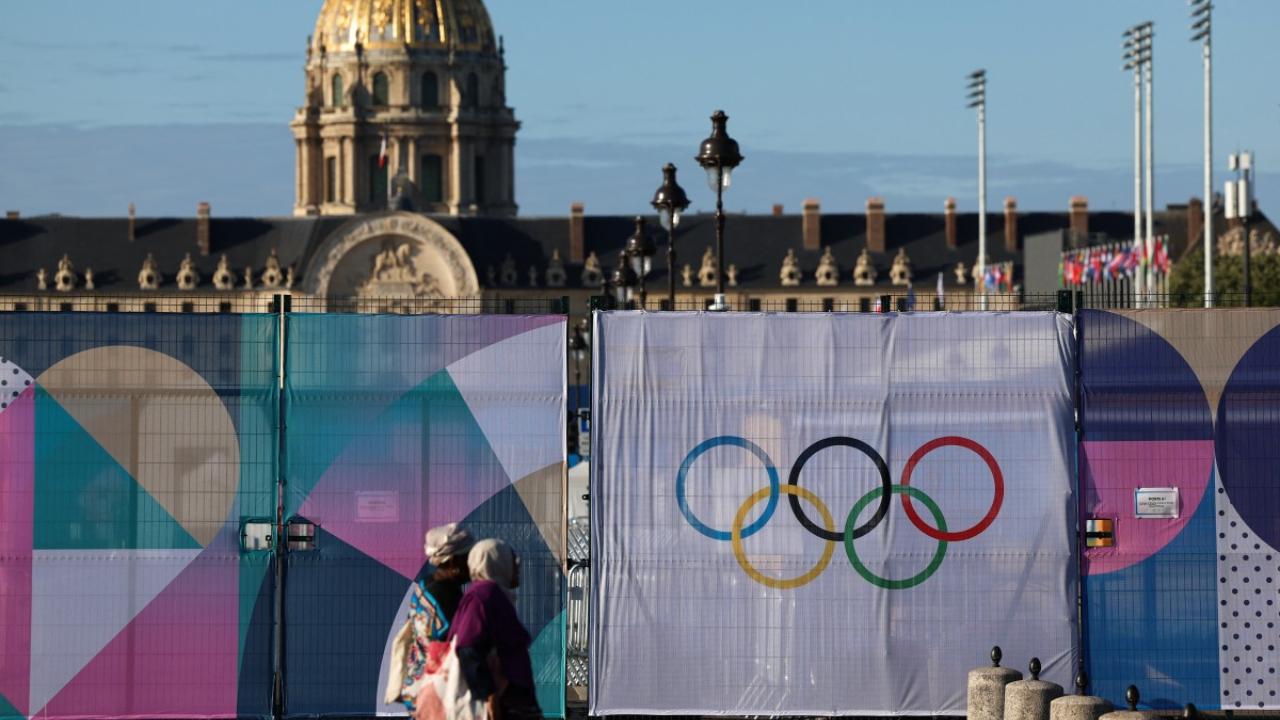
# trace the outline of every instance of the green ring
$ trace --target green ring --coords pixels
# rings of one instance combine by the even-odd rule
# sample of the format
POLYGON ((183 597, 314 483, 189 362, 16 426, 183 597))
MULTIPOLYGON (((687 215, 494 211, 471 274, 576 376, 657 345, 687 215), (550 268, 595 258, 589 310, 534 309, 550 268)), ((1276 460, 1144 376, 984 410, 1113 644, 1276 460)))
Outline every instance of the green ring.
MULTIPOLYGON (((852 531, 862 510, 883 493, 882 487, 875 487, 858 501, 851 510, 846 521, 844 543, 845 550, 851 565, 862 578, 874 585, 883 589, 896 590, 912 588, 924 582, 938 570, 946 554, 947 542, 943 540, 938 540, 938 547, 927 567, 919 573, 907 579, 896 580, 884 578, 874 574, 861 562, 856 553, 852 536, 852 531)), ((939 531, 947 531, 945 520, 938 505, 922 491, 914 486, 894 485, 891 491, 896 494, 905 494, 923 503, 932 515, 939 531)))

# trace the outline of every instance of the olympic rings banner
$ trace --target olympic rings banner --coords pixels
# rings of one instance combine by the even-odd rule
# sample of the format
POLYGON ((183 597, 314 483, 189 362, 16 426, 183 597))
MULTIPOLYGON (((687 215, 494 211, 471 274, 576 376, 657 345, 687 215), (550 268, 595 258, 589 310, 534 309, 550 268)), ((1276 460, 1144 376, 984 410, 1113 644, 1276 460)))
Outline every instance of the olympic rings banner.
POLYGON ((1012 665, 1041 657, 1047 677, 1068 686, 1076 656, 1075 520, 1071 318, 1050 313, 976 314, 730 314, 621 312, 596 315, 592 484, 591 714, 774 715, 965 714, 965 676, 998 643, 1012 665))

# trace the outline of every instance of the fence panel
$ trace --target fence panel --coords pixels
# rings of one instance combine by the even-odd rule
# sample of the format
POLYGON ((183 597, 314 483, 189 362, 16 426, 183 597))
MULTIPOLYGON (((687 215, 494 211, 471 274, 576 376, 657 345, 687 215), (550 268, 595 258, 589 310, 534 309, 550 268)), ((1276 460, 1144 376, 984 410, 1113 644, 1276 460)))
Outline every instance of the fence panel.
POLYGON ((767 715, 964 714, 966 673, 999 644, 1012 665, 1039 655, 1049 677, 1066 684, 1075 673, 1075 599, 1071 319, 1054 313, 948 314, 680 314, 612 312, 596 314, 591 515, 590 689, 592 714, 767 715))
POLYGON ((1145 704, 1170 709, 1191 702, 1205 708, 1280 708, 1276 646, 1280 644, 1280 610, 1276 603, 1280 572, 1280 484, 1276 480, 1280 457, 1275 440, 1280 434, 1280 310, 1195 310, 1083 311, 1080 316, 1082 518, 1113 522, 1114 546, 1084 549, 1087 661, 1096 692, 1118 703, 1130 682, 1139 685, 1145 704), (1148 500, 1161 494, 1171 501, 1159 508, 1148 500))
POLYGON ((0 313, 0 613, 0 716, 143 718, 231 716, 268 717, 271 711, 271 554, 239 552, 241 518, 274 516, 277 431, 276 317, 263 315, 217 316, 0 313))
POLYGON ((517 608, 534 638, 532 652, 539 700, 546 715, 564 715, 564 530, 566 322, 564 316, 393 316, 290 314, 286 334, 286 515, 315 524, 315 549, 290 551, 285 584, 285 716, 403 714, 403 707, 382 705, 390 643, 406 615, 413 582, 429 570, 423 556, 423 536, 428 528, 457 520, 481 537, 499 537, 511 543, 523 559, 517 608))

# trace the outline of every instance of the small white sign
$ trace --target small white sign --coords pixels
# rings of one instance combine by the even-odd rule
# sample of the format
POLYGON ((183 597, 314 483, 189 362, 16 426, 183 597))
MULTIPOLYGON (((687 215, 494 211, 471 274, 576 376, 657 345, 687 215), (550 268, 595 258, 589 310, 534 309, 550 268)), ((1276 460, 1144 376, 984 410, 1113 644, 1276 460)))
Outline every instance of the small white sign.
POLYGON ((1179 492, 1177 487, 1160 487, 1156 488, 1139 488, 1135 490, 1134 498, 1135 506, 1135 517, 1140 519, 1145 518, 1174 519, 1179 518, 1179 492))
POLYGON ((356 521, 361 522, 395 522, 399 521, 398 502, 398 493, 393 491, 369 491, 356 493, 356 521))

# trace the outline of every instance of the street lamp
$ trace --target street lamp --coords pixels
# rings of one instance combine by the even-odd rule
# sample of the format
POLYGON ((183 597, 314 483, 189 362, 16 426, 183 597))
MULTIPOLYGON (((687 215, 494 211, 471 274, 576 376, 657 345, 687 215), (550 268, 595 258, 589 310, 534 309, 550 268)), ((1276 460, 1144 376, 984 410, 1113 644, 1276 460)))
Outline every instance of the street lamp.
POLYGON ((646 279, 652 268, 652 259, 656 252, 656 246, 646 233, 644 219, 638 215, 635 219, 635 229, 627 242, 625 252, 633 271, 638 277, 640 290, 639 297, 639 304, 641 309, 645 309, 647 297, 646 279))
MULTIPOLYGON (((1134 249, 1139 258, 1148 258, 1150 253, 1146 243, 1143 222, 1143 176, 1142 172, 1143 146, 1143 128, 1142 85, 1143 71, 1151 61, 1150 33, 1152 24, 1148 22, 1128 28, 1124 34, 1125 40, 1124 69, 1134 71, 1134 249)), ((1135 304, 1140 306, 1145 300, 1148 276, 1146 264, 1140 262, 1135 278, 1135 304)), ((1151 128, 1148 117, 1147 133, 1151 128)), ((1150 98, 1146 112, 1150 112, 1150 98)))
POLYGON ((969 74, 968 95, 968 108, 977 108, 979 162, 978 169, 979 194, 978 203, 979 242, 977 268, 979 287, 981 295, 981 309, 987 310, 985 271, 986 253, 986 165, 985 142, 985 69, 979 69, 969 74))
POLYGON ((728 117, 722 110, 718 110, 711 116, 712 126, 712 134, 701 143, 699 154, 695 158, 699 164, 707 172, 708 184, 716 193, 716 211, 717 265, 716 271, 717 291, 715 301, 711 309, 723 311, 727 309, 723 268, 724 260, 724 234, 723 191, 730 186, 732 172, 744 159, 740 153, 738 143, 729 136, 726 128, 728 117))
POLYGON ((684 190, 676 181, 676 166, 668 162, 663 169, 663 183, 655 193, 651 204, 658 212, 660 224, 668 233, 667 265, 668 279, 668 299, 669 309, 675 310, 675 279, 676 255, 674 242, 676 229, 681 219, 681 215, 688 207, 690 203, 684 190))
POLYGON ((618 263, 611 277, 611 284, 614 294, 614 299, 617 307, 626 308, 633 296, 633 289, 638 281, 637 275, 629 264, 626 249, 619 253, 618 263))
POLYGON ((1204 211, 1203 215, 1204 269, 1204 307, 1209 308, 1213 307, 1213 265, 1212 208, 1213 175, 1212 170, 1212 83, 1211 60, 1211 17, 1212 3, 1208 0, 1190 0, 1192 41, 1202 41, 1203 51, 1204 95, 1204 211))

